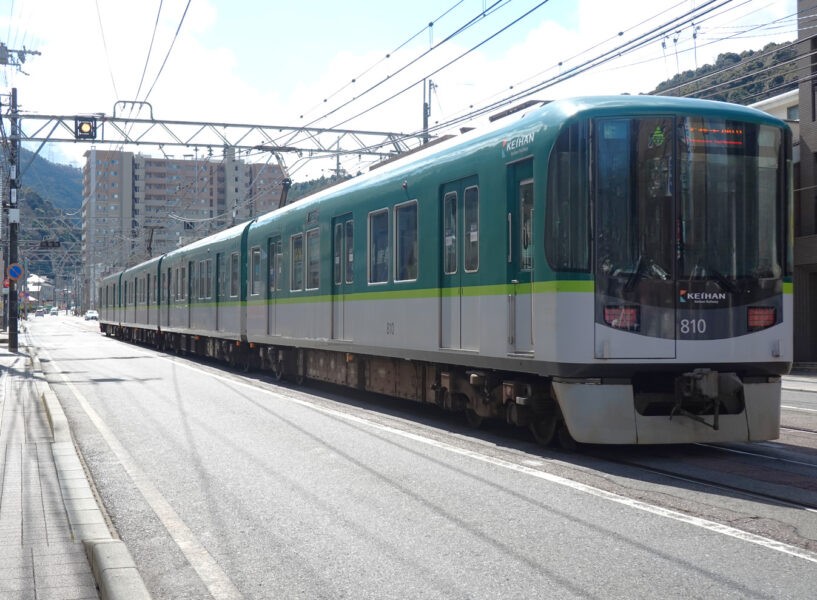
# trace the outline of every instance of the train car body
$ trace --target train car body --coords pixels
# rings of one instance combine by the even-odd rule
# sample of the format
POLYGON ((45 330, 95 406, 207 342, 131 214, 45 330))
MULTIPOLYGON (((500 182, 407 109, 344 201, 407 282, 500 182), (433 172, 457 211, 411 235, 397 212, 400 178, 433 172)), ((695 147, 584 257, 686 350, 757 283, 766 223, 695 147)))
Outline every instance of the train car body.
POLYGON ((206 354, 225 353, 218 340, 235 340, 242 353, 230 355, 296 378, 310 377, 463 410, 474 424, 488 416, 531 427, 538 440, 549 441, 555 433, 584 442, 628 444, 773 439, 779 433, 780 375, 791 367, 791 262, 792 254, 790 133, 785 124, 759 111, 715 102, 653 97, 602 97, 558 101, 422 151, 262 217, 167 255, 161 264, 165 279, 186 264, 198 274, 200 309, 188 303, 187 314, 166 322, 167 332, 207 337, 206 354), (225 273, 241 277, 230 295, 223 295, 225 273), (218 267, 220 260, 240 262, 236 269, 218 267))

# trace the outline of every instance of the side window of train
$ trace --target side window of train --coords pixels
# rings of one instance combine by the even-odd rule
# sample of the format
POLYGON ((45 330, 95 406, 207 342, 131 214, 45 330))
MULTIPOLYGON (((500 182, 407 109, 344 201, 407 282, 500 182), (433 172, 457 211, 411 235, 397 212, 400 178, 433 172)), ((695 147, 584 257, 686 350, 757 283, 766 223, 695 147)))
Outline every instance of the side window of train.
POLYGON ((320 242, 319 229, 315 228, 307 231, 307 245, 306 249, 307 253, 306 259, 307 269, 306 290, 318 289, 320 285, 320 242))
POLYGON ((452 274, 456 273, 458 268, 457 243, 457 192, 450 192, 445 194, 443 204, 443 228, 444 270, 445 274, 452 274))
POLYGON ((477 186, 467 188, 464 192, 464 204, 463 208, 464 214, 464 271, 471 273, 478 271, 479 267, 479 190, 477 186))
POLYGON ((207 273, 206 260, 199 261, 199 272, 198 276, 199 286, 199 299, 203 299, 207 297, 207 273))
POLYGON ((261 251, 260 247, 253 247, 251 250, 250 273, 250 295, 260 295, 262 287, 261 266, 261 251))
POLYGON ((237 252, 231 254, 230 259, 230 297, 236 297, 239 295, 239 256, 237 252))
POLYGON ((290 237, 290 247, 291 251, 290 258, 291 262, 290 285, 290 291, 301 291, 303 287, 304 259, 303 246, 303 234, 297 234, 290 237))
POLYGON ((388 208, 368 214, 368 232, 369 238, 368 251, 369 283, 381 283, 388 282, 389 276, 389 230, 388 208))
POLYGON ((213 259, 207 259, 205 262, 205 275, 206 279, 205 290, 205 298, 212 298, 212 289, 213 285, 212 281, 213 277, 213 259))
POLYGON ((180 290, 180 299, 184 301, 187 297, 187 284, 186 267, 182 266, 180 269, 180 278, 179 282, 180 290))
POLYGON ((588 163, 588 123, 584 121, 570 126, 560 134, 552 151, 548 168, 548 182, 546 204, 546 220, 545 245, 546 257, 551 268, 556 271, 590 271, 589 214, 588 163))
POLYGON ((408 202, 395 206, 394 218, 395 224, 395 281, 415 281, 418 277, 418 204, 416 199, 408 202))

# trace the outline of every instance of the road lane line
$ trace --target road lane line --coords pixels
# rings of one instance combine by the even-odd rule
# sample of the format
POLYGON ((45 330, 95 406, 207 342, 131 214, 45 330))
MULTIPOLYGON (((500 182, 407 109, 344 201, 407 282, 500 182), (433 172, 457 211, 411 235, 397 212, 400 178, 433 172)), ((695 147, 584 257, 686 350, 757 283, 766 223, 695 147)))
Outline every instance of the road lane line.
POLYGON ((328 415, 384 432, 415 441, 438 449, 527 475, 638 510, 691 525, 716 533, 724 535, 817 564, 817 553, 741 530, 733 527, 650 504, 572 480, 498 458, 485 455, 413 433, 404 431, 336 410, 320 406, 308 401, 283 395, 268 389, 213 373, 182 361, 159 355, 151 354, 157 358, 199 373, 203 373, 223 382, 264 393, 275 398, 297 404, 328 415))
POLYGON ((110 447, 137 488, 164 526, 172 538, 206 586, 215 600, 237 600, 243 597, 227 575, 205 548, 135 461, 83 395, 66 376, 58 364, 45 349, 39 347, 38 351, 45 355, 60 377, 74 395, 86 414, 110 447))
POLYGON ((817 413, 817 409, 811 409, 792 406, 786 405, 782 405, 781 408, 800 412, 808 412, 817 413))

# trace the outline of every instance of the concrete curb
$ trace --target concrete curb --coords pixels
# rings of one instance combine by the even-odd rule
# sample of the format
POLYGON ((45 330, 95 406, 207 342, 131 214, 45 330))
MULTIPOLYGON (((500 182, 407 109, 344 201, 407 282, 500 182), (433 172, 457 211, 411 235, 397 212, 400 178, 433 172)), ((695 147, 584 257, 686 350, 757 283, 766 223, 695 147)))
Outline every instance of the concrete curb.
POLYGON ((91 488, 87 474, 71 436, 69 425, 58 398, 45 379, 39 359, 30 352, 37 393, 44 405, 53 436, 52 452, 68 519, 75 539, 83 542, 96 584, 103 600, 151 600, 150 595, 124 542, 113 538, 104 515, 91 488))

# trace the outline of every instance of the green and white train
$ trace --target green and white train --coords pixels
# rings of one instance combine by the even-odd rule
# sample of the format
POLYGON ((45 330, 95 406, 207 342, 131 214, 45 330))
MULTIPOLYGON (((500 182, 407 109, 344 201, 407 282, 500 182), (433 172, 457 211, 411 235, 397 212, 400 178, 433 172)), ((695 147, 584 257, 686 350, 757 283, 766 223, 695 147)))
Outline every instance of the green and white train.
POLYGON ((490 126, 432 146, 281 209, 100 280, 97 293, 101 329, 107 334, 176 351, 226 359, 235 365, 269 369, 278 377, 321 380, 464 411, 472 425, 491 417, 530 427, 538 441, 638 444, 775 439, 779 434, 781 381, 792 363, 792 182, 791 133, 783 122, 756 110, 718 102, 647 96, 562 99, 505 117, 490 126))

